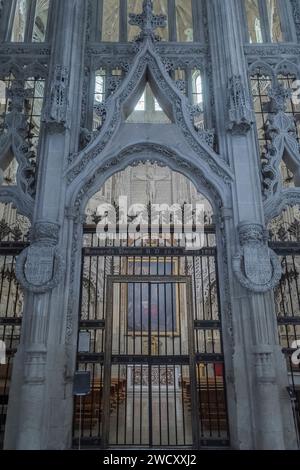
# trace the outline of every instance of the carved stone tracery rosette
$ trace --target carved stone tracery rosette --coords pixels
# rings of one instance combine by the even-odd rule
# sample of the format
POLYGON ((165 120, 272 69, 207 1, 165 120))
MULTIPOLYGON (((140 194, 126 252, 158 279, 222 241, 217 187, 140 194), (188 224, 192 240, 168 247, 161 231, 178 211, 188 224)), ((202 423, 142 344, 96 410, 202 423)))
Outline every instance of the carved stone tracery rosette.
POLYGON ((249 222, 243 222, 238 227, 240 243, 241 248, 236 256, 233 257, 233 269, 236 276, 242 286, 253 292, 264 293, 274 289, 280 280, 282 275, 282 269, 278 256, 267 246, 268 239, 267 232, 260 224, 249 222))
POLYGON ((31 292, 36 293, 45 293, 55 288, 61 281, 64 273, 65 265, 63 257, 59 251, 57 246, 59 233, 59 225, 49 222, 42 221, 35 224, 31 234, 31 245, 22 252, 18 257, 16 265, 16 275, 22 287, 31 292))

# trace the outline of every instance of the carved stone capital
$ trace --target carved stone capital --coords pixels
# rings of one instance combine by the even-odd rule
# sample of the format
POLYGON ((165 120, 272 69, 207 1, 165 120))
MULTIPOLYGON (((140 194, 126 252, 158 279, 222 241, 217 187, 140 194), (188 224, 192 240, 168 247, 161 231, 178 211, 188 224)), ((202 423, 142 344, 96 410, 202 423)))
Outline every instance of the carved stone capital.
POLYGON ((274 289, 280 280, 282 274, 282 270, 280 262, 277 256, 268 246, 268 232, 264 229, 262 225, 252 222, 244 222, 239 225, 238 230, 239 234, 240 248, 237 255, 233 257, 233 269, 235 274, 241 285, 252 292, 263 293, 274 289))
POLYGON ((36 222, 30 232, 31 242, 36 244, 40 244, 48 246, 57 246, 59 239, 59 235, 60 225, 52 222, 40 220, 36 222))

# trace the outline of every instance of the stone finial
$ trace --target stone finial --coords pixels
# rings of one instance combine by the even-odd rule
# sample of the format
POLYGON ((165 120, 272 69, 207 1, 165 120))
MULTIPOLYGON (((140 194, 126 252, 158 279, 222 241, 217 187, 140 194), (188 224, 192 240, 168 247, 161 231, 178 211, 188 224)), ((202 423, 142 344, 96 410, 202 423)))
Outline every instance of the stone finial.
POLYGON ((153 0, 143 0, 143 10, 141 14, 129 13, 129 24, 134 26, 138 26, 141 30, 141 32, 137 38, 137 40, 141 41, 147 38, 151 38, 153 40, 160 40, 159 36, 155 35, 155 31, 158 27, 162 28, 166 27, 167 18, 166 15, 154 15, 153 10, 153 0))

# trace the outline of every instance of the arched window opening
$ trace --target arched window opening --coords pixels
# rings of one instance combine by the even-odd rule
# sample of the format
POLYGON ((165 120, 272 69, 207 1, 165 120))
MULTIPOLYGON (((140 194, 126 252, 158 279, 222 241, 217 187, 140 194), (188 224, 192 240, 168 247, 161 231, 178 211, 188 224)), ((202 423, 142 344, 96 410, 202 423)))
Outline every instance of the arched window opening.
POLYGON ((192 103, 198 107, 200 112, 195 122, 195 126, 199 129, 204 129, 204 104, 203 87, 203 83, 201 73, 199 70, 194 70, 192 74, 192 103))
POLYGON ((195 71, 193 74, 193 104, 202 105, 203 105, 203 87, 201 73, 200 71, 195 71))
POLYGON ((176 6, 176 22, 177 42, 193 42, 194 38, 193 22, 192 11, 192 0, 176 0, 175 4, 176 6))
POLYGON ((97 112, 97 107, 98 109, 105 100, 106 88, 106 71, 102 68, 98 70, 97 70, 95 74, 95 85, 94 89, 93 110, 93 130, 95 130, 101 126, 102 124, 102 120, 100 115, 99 117, 99 112, 97 112))
POLYGON ((147 83, 146 87, 139 100, 132 114, 127 118, 127 122, 132 123, 141 123, 164 124, 168 124, 171 122, 160 105, 157 99, 154 95, 152 90, 149 84, 147 83))

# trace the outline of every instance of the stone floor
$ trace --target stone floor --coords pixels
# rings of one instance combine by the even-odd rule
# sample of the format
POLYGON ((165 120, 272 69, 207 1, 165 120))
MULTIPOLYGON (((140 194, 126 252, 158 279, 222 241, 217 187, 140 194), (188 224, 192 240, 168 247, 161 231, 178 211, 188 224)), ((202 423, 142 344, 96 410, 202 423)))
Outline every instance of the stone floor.
POLYGON ((145 446, 149 445, 150 440, 149 431, 151 418, 152 424, 152 445, 157 446, 192 446, 192 435, 191 414, 188 404, 183 404, 182 396, 177 392, 176 397, 170 393, 168 395, 165 393, 153 393, 151 417, 149 415, 149 398, 147 392, 143 392, 141 397, 139 394, 128 393, 127 398, 119 407, 119 410, 114 410, 111 416, 110 433, 110 445, 138 445, 145 446))

